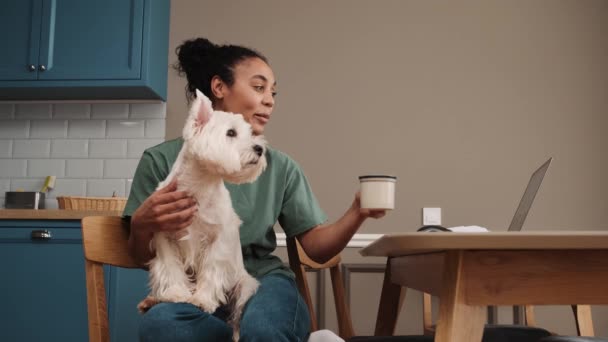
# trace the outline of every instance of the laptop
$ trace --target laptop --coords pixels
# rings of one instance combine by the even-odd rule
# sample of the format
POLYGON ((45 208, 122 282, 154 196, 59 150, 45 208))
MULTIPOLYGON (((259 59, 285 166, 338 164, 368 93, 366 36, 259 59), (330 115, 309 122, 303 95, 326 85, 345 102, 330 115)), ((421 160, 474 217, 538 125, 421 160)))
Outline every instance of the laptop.
POLYGON ((521 231, 522 228, 529 211, 532 205, 546 173, 552 161, 552 156, 532 174, 525 191, 516 210, 509 227, 507 231, 521 231))

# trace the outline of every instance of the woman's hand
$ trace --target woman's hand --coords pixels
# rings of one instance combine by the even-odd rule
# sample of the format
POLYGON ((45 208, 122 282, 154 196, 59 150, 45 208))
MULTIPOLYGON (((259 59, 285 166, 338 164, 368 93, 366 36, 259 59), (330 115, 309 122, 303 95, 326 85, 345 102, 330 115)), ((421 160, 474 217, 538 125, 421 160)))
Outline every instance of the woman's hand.
POLYGON ((177 191, 177 181, 173 180, 167 186, 156 191, 146 199, 134 213, 131 218, 131 231, 129 237, 129 252, 142 267, 146 267, 148 263, 154 256, 155 252, 150 249, 150 243, 154 233, 159 232, 168 232, 173 234, 176 240, 188 233, 183 229, 189 226, 192 222, 198 209, 196 201, 186 191, 177 191))
POLYGON ((365 209, 360 207, 360 192, 357 192, 354 200, 351 206, 342 217, 332 224, 326 224, 317 226, 299 235, 298 239, 307 255, 313 260, 319 263, 324 263, 342 251, 365 220, 369 217, 378 219, 386 215, 387 210, 383 209, 365 209))
POLYGON ((167 232, 176 233, 188 227, 192 222, 198 209, 194 198, 184 191, 177 191, 177 182, 175 179, 166 186, 156 191, 146 199, 134 213, 131 219, 131 228, 132 232, 140 235, 147 235, 151 237, 154 232, 167 232))

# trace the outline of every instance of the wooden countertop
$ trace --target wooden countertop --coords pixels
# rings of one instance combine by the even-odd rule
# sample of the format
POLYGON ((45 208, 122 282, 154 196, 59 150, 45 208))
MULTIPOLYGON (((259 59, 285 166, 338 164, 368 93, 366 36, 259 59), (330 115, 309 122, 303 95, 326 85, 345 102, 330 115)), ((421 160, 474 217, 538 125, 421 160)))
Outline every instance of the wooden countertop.
POLYGON ((85 211, 71 210, 49 209, 42 209, 38 210, 28 209, 0 209, 0 219, 11 219, 44 220, 79 220, 87 216, 122 216, 122 211, 85 211))

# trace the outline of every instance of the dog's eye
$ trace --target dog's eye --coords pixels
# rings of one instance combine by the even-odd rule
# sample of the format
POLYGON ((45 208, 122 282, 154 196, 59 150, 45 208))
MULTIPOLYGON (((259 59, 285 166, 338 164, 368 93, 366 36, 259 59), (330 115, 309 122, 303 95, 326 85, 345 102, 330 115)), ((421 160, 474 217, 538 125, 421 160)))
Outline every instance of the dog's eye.
POLYGON ((229 137, 236 137, 237 135, 236 131, 233 129, 229 129, 226 134, 229 137))

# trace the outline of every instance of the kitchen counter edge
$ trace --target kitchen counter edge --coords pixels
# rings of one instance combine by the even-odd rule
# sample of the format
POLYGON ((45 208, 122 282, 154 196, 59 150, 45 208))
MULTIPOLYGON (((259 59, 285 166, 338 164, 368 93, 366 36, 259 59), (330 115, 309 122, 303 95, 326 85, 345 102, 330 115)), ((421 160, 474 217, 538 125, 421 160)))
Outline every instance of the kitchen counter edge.
POLYGON ((0 209, 0 219, 9 219, 18 220, 22 219, 27 220, 79 220, 87 216, 122 216, 122 211, 86 211, 72 210, 50 209, 42 209, 38 210, 30 209, 0 209))

